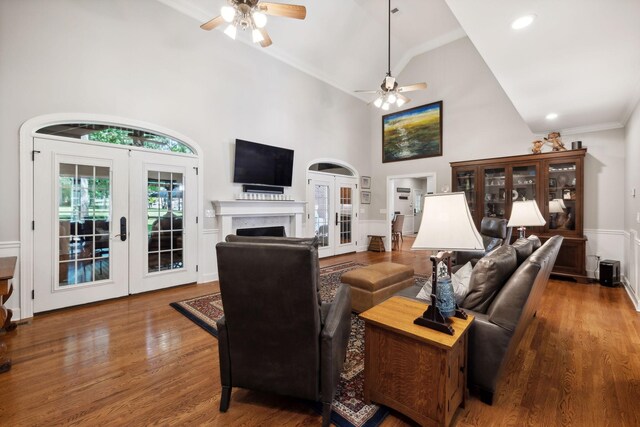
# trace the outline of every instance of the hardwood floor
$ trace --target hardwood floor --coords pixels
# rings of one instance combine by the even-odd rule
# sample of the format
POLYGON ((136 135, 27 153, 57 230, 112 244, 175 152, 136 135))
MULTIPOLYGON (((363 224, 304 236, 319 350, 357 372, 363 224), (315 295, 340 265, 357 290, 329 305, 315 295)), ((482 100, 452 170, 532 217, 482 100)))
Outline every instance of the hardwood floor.
MULTIPOLYGON (((13 364, 12 371, 0 375, 0 425, 14 426, 65 425, 139 425, 286 426, 319 425, 321 417, 299 400, 244 390, 234 390, 229 411, 223 414, 218 411, 220 392, 217 340, 170 307, 171 302, 217 291, 215 284, 191 285, 63 310, 36 316, 33 321, 4 336, 13 364)), ((640 425, 640 315, 634 310, 623 289, 551 280, 545 292, 538 315, 526 333, 504 376, 493 406, 487 406, 472 396, 454 419, 453 424, 460 426, 555 426, 640 425)), ((411 238, 405 238, 404 250, 391 253, 359 253, 322 260, 322 266, 352 260, 371 263, 387 260, 414 265, 418 274, 430 271, 425 253, 408 251, 411 238)), ((381 424, 386 427, 412 425, 410 420, 393 413, 381 424)))

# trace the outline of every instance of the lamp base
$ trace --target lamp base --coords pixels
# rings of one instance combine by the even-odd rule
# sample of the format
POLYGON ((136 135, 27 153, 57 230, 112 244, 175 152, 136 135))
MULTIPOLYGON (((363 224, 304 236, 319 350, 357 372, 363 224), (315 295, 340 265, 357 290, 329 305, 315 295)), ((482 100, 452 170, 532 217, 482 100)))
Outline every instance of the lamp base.
POLYGON ((450 320, 444 317, 440 311, 435 305, 435 297, 436 296, 432 295, 432 305, 429 306, 422 316, 415 319, 414 324, 427 327, 450 335, 454 335, 454 330, 449 324, 450 320))

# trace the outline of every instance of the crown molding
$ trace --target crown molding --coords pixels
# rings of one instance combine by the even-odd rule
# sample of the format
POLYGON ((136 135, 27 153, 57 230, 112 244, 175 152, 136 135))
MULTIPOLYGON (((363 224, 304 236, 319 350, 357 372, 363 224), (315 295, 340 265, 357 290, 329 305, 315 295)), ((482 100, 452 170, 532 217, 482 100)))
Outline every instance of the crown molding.
MULTIPOLYGON (((562 136, 581 134, 602 131, 624 128, 624 124, 617 122, 606 122, 608 123, 603 123, 592 125, 578 127, 561 129, 558 130, 562 136)), ((534 131, 533 133, 535 137, 539 137, 546 136, 551 130, 549 131, 534 131)))

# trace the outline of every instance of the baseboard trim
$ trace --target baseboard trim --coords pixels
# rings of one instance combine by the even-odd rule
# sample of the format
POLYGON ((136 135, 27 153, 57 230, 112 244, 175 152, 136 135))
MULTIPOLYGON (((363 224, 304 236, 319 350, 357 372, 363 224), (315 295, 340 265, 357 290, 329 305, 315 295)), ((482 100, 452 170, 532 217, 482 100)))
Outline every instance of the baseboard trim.
POLYGON ((622 276, 621 280, 625 290, 636 310, 636 311, 640 312, 640 302, 637 297, 636 297, 626 276, 622 276))

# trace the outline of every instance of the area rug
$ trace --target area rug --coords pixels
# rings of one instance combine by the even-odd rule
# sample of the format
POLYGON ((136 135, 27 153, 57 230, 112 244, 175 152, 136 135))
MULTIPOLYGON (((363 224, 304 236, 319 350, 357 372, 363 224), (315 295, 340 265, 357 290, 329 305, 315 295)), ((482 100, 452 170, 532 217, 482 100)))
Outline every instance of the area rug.
MULTIPOLYGON (((373 427, 379 425, 388 414, 388 409, 383 406, 365 404, 363 395, 364 379, 364 321, 352 313, 351 322, 351 332, 348 345, 347 355, 340 382, 333 404, 331 418, 332 422, 341 427, 373 427)), ((171 303, 171 306, 208 332, 217 337, 216 321, 223 316, 223 308, 220 293, 215 293, 178 302, 171 303)), ((321 268, 320 279, 320 292, 323 301, 328 302, 332 301, 339 285, 341 274, 351 270, 365 265, 353 262, 348 262, 321 268)), ((416 283, 423 283, 426 276, 415 275, 416 283)), ((320 404, 316 408, 320 413, 320 404)))

